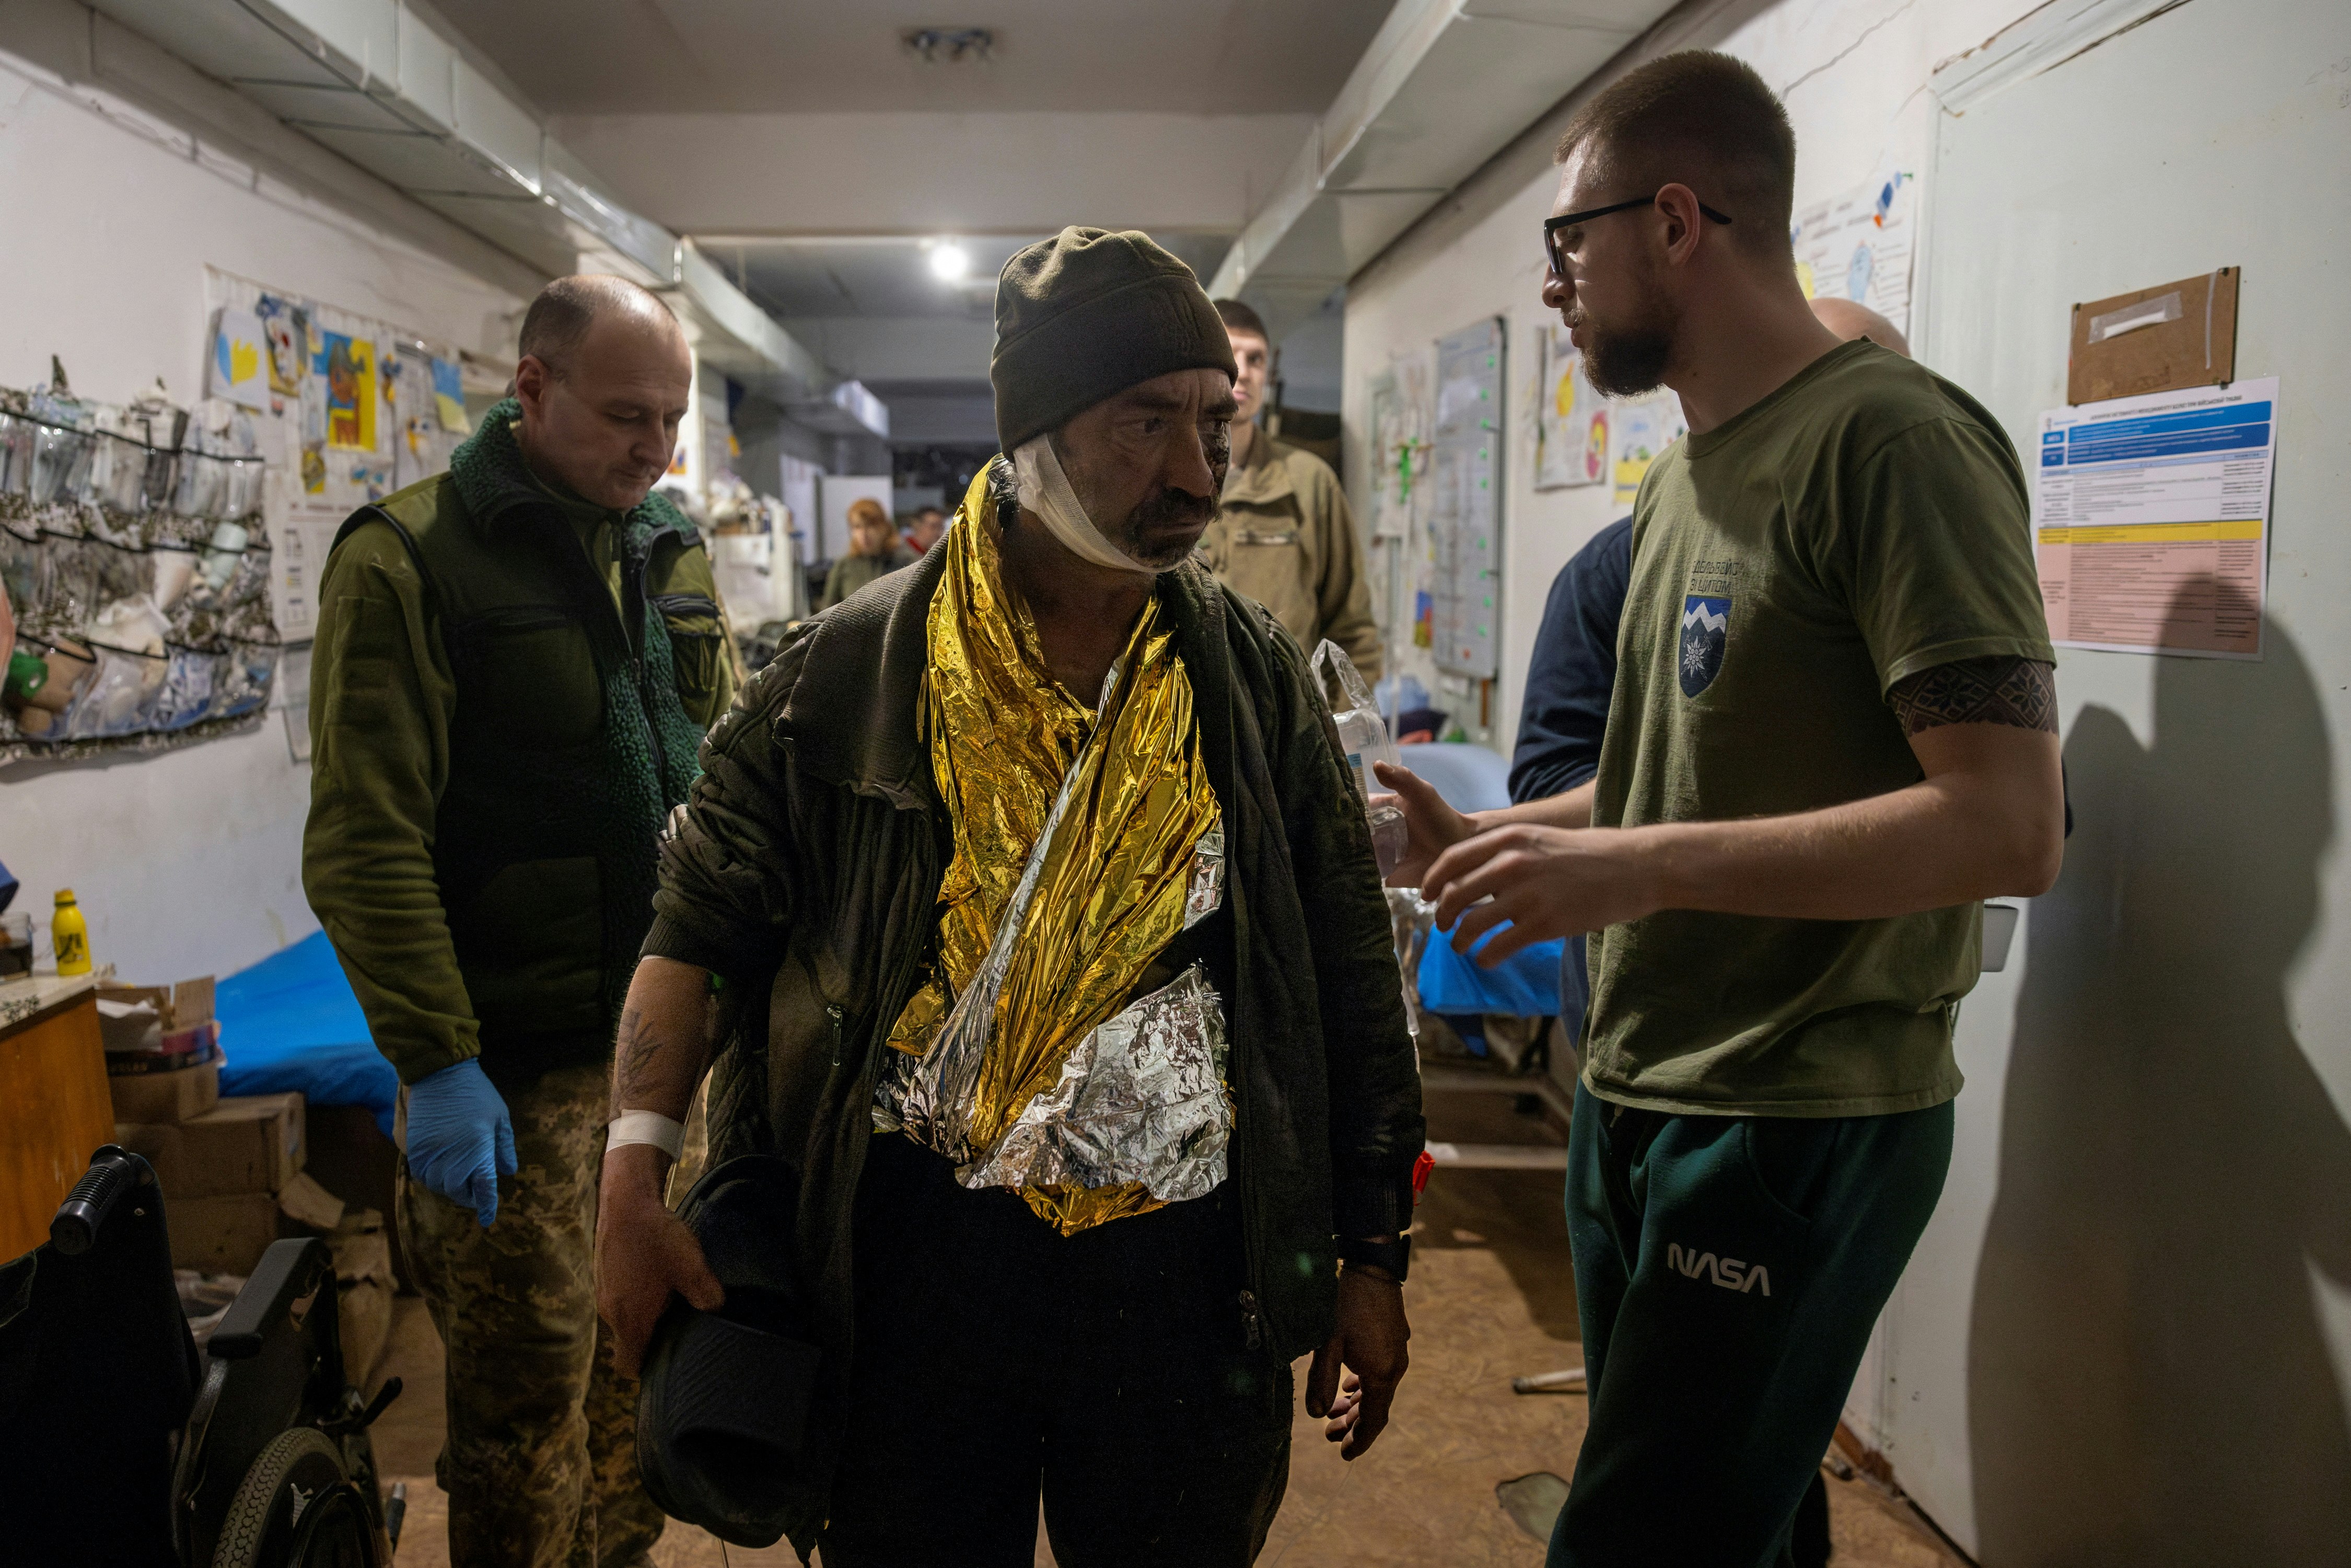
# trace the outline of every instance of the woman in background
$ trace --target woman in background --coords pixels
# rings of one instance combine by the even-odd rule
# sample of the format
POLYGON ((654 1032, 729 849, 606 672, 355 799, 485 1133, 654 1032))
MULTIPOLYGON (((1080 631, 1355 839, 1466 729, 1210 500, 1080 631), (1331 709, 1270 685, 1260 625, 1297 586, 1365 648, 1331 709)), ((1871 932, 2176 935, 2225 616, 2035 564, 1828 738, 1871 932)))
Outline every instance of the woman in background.
POLYGON ((902 544, 892 518, 879 502, 866 497, 852 504, 847 514, 850 536, 850 553, 833 563, 817 609, 828 610, 885 574, 913 564, 917 558, 902 544))

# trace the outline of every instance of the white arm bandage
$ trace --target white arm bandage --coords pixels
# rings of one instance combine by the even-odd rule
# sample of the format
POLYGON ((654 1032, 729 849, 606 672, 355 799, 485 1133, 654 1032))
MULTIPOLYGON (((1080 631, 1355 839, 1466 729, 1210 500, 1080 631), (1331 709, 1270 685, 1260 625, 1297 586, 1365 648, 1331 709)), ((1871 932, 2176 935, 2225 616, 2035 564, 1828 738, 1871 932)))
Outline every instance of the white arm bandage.
POLYGON ((682 1123, 655 1112, 642 1110, 622 1111, 609 1125, 606 1153, 629 1145, 648 1145, 661 1149, 674 1161, 680 1157, 684 1137, 684 1128, 682 1123))

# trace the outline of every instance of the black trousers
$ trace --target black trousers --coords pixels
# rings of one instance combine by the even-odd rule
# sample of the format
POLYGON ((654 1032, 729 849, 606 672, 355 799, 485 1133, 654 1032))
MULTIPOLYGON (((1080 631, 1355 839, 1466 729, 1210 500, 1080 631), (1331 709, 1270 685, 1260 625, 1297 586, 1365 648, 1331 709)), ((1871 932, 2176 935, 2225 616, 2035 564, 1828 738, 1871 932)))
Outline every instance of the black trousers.
POLYGON ((851 1416, 820 1552, 828 1568, 1029 1568, 1040 1501, 1055 1558, 1065 1568, 1247 1565, 1260 1549, 1287 1484, 1292 1381, 1287 1364, 1247 1345, 1241 1312, 1242 1244, 1231 1182, 1207 1197, 1062 1238, 1008 1190, 967 1191, 954 1182, 951 1164, 895 1134, 876 1135, 859 1192, 855 1235, 858 1297, 851 1416))

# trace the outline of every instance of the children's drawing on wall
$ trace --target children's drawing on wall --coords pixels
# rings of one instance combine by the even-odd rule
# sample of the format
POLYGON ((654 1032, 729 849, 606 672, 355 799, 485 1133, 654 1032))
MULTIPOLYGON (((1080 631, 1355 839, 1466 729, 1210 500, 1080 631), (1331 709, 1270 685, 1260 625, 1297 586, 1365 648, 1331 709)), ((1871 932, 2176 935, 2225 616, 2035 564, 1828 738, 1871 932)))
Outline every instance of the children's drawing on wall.
POLYGON ((327 445, 337 450, 374 452, 376 445, 376 413, 378 394, 374 349, 370 341, 330 331, 324 334, 326 346, 327 415, 327 445))
POLYGON ((1541 490, 1599 484, 1607 478, 1609 419, 1606 401, 1592 387, 1585 374, 1583 357, 1574 349, 1567 327, 1555 324, 1544 328, 1540 340, 1541 368, 1536 407, 1537 451, 1534 488, 1541 490))
POLYGON ((1678 396, 1667 391, 1641 400, 1615 402, 1613 437, 1614 447, 1614 504, 1630 507, 1653 460, 1687 432, 1678 396))
POLYGON ((1795 214, 1790 234, 1800 283, 1807 298, 1824 296, 1850 298, 1883 314, 1907 335, 1909 329, 1914 218, 1921 196, 1916 174, 1890 170, 1839 195, 1805 207, 1795 214))
POLYGON ((434 357, 430 362, 436 413, 443 431, 460 435, 471 434, 471 427, 463 395, 461 367, 456 361, 434 357))
POLYGON ((266 411, 271 404, 266 369, 266 340, 260 321, 254 311, 225 308, 217 315, 206 388, 208 394, 252 410, 266 411))

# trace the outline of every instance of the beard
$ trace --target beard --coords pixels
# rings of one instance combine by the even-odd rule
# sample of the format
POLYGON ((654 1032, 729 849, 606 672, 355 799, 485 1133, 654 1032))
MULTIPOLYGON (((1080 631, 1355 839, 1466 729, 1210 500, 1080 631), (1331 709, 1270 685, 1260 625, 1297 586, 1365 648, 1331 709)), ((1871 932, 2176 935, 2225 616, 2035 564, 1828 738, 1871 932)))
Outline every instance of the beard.
POLYGON ((1635 311, 1630 319, 1605 327, 1585 313, 1571 323, 1585 329, 1585 375, 1593 388, 1607 396, 1635 397, 1655 391, 1661 383, 1676 350, 1678 326, 1654 278, 1644 275, 1636 290, 1635 311))
POLYGON ((1136 507, 1117 526, 1102 529, 1114 547, 1154 570, 1165 570, 1178 565, 1192 551, 1196 537, 1216 517, 1218 506, 1216 497, 1196 496, 1170 486, 1136 507), (1174 541, 1164 537, 1168 529, 1189 527, 1194 537, 1174 541))

